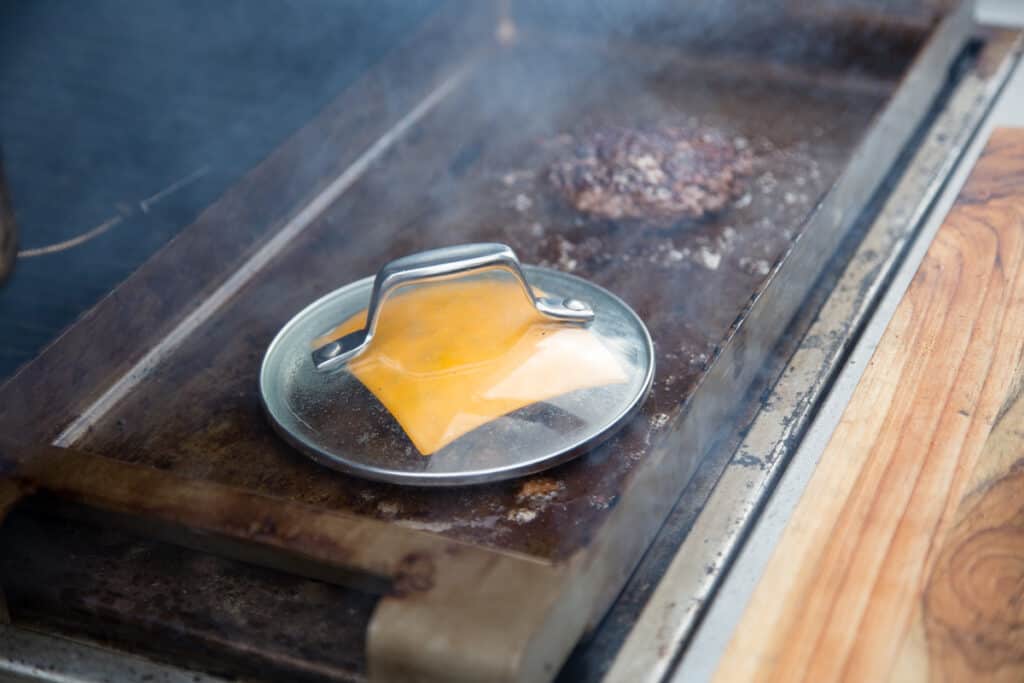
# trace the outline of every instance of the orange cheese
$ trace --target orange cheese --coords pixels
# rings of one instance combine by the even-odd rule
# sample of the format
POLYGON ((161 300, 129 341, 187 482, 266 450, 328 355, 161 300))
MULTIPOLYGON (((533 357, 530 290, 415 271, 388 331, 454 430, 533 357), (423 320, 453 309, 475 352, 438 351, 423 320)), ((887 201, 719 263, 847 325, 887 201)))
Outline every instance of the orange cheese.
MULTIPOLYGON (((581 389, 627 382, 627 377, 619 360, 587 327, 543 318, 528 302, 519 284, 508 278, 485 276, 411 286, 391 295, 383 305, 373 339, 367 349, 348 364, 348 370, 373 393, 397 421, 422 455, 431 455, 464 434, 492 420, 526 406, 581 389)), ((312 343, 314 348, 364 327, 367 313, 363 310, 312 343)))

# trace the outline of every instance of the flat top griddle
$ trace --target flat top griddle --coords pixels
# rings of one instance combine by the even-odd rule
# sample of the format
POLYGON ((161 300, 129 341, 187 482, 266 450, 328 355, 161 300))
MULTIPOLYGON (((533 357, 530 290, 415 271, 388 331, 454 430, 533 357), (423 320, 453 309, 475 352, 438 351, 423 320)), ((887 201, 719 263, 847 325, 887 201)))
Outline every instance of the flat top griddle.
POLYGON ((883 93, 847 92, 837 85, 810 87, 769 80, 723 78, 687 67, 684 58, 650 69, 625 53, 541 47, 491 56, 405 140, 205 325, 201 327, 75 445, 90 451, 272 495, 439 532, 452 537, 548 558, 564 557, 580 547, 600 523, 627 477, 694 387, 743 308, 798 233, 802 220, 838 175, 850 151, 884 100, 883 93), (522 260, 579 274, 618 293, 646 320, 658 350, 655 389, 639 417, 619 436, 577 462, 547 474, 549 493, 532 501, 518 482, 451 493, 400 489, 336 475, 308 462, 269 430, 254 387, 263 351, 281 325, 306 302, 354 278, 373 273, 379 263, 422 248, 473 241, 499 241, 511 244, 522 260), (671 231, 588 220, 561 206, 540 177, 547 163, 545 141, 581 125, 658 120, 664 117, 691 119, 750 138, 758 159, 748 201, 706 222, 685 224, 671 231), (615 101, 629 100, 629 110, 616 112, 615 101))
MULTIPOLYGON (((429 671, 436 653, 401 649, 418 633, 465 624, 484 649, 492 647, 488 618, 468 605, 494 581, 513 610, 499 627, 504 648, 535 647, 541 629, 553 629, 556 654, 533 651, 516 664, 549 677, 579 633, 601 616, 711 443, 725 433, 762 361, 916 123, 896 118, 926 109, 931 95, 907 94, 898 81, 927 42, 931 26, 869 33, 874 51, 882 38, 892 40, 883 69, 816 58, 803 70, 795 52, 773 62, 739 54, 687 54, 663 45, 524 32, 522 43, 502 50, 478 41, 489 18, 469 18, 455 30, 453 12, 441 15, 414 44, 383 65, 384 82, 370 80, 304 130, 37 361, 0 389, 0 436, 22 442, 5 450, 6 468, 22 480, 64 499, 112 511, 147 536, 169 525, 183 528, 187 545, 227 538, 219 551, 336 582, 348 580, 323 566, 386 578, 368 648, 383 677, 407 654, 429 671), (508 242, 523 260, 581 275, 622 296, 649 325, 657 356, 654 390, 638 416, 619 435, 582 458, 536 478, 451 492, 408 489, 350 479, 309 462, 273 434, 260 409, 256 380, 261 356, 277 329, 303 304, 395 257, 429 247, 476 241, 508 242), (591 220, 570 210, 550 191, 542 174, 559 135, 595 126, 644 124, 668 119, 699 123, 747 140, 757 157, 749 193, 716 217, 662 229, 640 223, 591 220), (395 80, 422 94, 381 138, 372 134, 382 111, 393 112, 395 80), (426 60, 422 47, 440 39, 448 46, 426 60), (522 607, 524 586, 533 601, 522 607)), ((960 44, 929 46, 933 93, 960 44)), ((90 575, 74 573, 64 578, 88 595, 90 575)), ((117 608, 105 618, 129 624, 130 614, 117 608)), ((30 593, 31 581, 12 582, 30 593)))

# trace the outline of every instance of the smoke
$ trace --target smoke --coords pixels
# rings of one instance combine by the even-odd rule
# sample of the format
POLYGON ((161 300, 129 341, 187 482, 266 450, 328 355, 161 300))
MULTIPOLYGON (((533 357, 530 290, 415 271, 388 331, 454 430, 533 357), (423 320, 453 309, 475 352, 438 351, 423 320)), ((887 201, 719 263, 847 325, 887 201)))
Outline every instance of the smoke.
POLYGON ((6 174, 24 253, 0 294, 0 327, 14 336, 0 341, 0 380, 10 374, 185 226, 267 155, 389 52, 439 5, 436 0, 334 2, 319 0, 197 2, 188 0, 138 4, 124 0, 100 0, 88 3, 47 0, 0 5, 0 126, 6 174))

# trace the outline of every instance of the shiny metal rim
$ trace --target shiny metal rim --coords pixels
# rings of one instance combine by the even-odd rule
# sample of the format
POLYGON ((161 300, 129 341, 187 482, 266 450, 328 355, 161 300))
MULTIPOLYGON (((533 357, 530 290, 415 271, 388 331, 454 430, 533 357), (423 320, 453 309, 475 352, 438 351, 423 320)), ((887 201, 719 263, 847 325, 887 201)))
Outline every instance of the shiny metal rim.
POLYGON ((653 342, 644 323, 630 306, 606 289, 581 278, 554 270, 532 266, 522 266, 528 278, 532 274, 540 274, 572 282, 609 299, 635 326, 642 336, 642 345, 647 359, 644 376, 635 395, 625 408, 610 418, 602 430, 568 447, 549 452, 527 461, 508 466, 451 473, 408 472, 356 462, 313 441, 301 434, 296 434, 284 424, 268 399, 268 378, 280 347, 291 329, 338 298, 351 295, 355 291, 365 290, 368 296, 373 285, 374 277, 364 278, 329 293, 309 304, 285 324, 268 346, 260 369, 260 398, 264 411, 276 433, 293 447, 322 465, 341 472, 366 479, 394 484, 427 487, 442 487, 489 483, 530 475, 565 463, 603 443, 634 416, 648 396, 652 387, 655 367, 653 342))

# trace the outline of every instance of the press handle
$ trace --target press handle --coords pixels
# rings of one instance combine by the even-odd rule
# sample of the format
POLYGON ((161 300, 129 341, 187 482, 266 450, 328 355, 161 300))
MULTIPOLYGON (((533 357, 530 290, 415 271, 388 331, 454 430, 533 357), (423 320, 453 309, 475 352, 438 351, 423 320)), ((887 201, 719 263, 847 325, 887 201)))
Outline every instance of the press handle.
POLYGON ((381 306, 391 292, 405 285, 448 279, 471 273, 502 268, 512 273, 529 301, 542 316, 562 321, 584 323, 593 320, 594 312, 590 305, 577 299, 567 298, 537 297, 523 274, 518 258, 509 246, 498 243, 477 243, 440 248, 417 253, 394 260, 385 265, 376 275, 368 308, 366 327, 319 347, 312 352, 312 358, 317 370, 324 372, 337 368, 363 351, 371 341, 379 319, 381 306))

